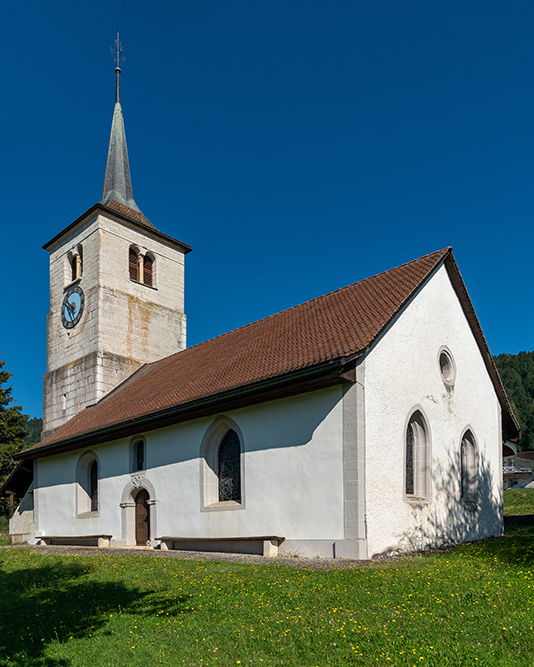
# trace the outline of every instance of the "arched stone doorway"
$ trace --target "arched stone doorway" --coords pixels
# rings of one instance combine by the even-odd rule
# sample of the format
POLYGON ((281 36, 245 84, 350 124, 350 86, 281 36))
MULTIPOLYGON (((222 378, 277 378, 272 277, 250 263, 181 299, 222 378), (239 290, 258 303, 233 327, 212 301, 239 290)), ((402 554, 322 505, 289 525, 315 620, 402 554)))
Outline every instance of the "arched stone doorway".
POLYGON ((145 489, 140 489, 135 498, 135 533, 136 545, 141 546, 145 546, 150 539, 150 517, 149 494, 145 489))
POLYGON ((131 475, 131 479, 123 490, 120 505, 122 509, 121 520, 122 529, 120 543, 127 546, 143 545, 158 537, 157 529, 157 506, 156 493, 153 486, 143 473, 136 473, 131 475), (138 518, 140 525, 144 523, 145 527, 141 526, 140 530, 145 531, 142 536, 138 531, 138 518), (141 515, 143 511, 144 507, 144 517, 141 515), (144 536, 148 530, 148 536, 144 536))

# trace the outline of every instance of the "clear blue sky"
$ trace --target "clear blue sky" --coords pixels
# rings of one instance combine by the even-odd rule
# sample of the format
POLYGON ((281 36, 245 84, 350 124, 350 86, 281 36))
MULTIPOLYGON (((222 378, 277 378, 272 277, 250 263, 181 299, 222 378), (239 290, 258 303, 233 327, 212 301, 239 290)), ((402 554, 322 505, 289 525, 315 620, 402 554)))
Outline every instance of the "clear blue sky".
POLYGON ((381 1, 203 0, 198 2, 122 0, 55 0, 47 3, 30 1, 3 5, 1 50, 3 102, 0 107, 2 210, 3 323, 0 346, 13 380, 15 399, 31 417, 42 415, 42 377, 46 369, 46 317, 48 310, 48 254, 40 246, 100 199, 114 98, 114 65, 110 50, 119 22, 124 51, 122 95, 135 201, 154 226, 194 247, 186 262, 186 306, 189 346, 451 244, 493 354, 534 349, 533 283, 534 139, 534 3, 530 1, 381 1))

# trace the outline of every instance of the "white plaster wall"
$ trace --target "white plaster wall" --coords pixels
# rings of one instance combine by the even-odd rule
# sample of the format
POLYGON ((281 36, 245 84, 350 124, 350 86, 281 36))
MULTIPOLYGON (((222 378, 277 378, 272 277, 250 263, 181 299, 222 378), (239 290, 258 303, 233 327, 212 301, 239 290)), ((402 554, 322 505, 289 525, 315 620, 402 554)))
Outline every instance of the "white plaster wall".
MULTIPOLYGON (((340 386, 224 413, 236 423, 244 440, 243 508, 211 511, 202 509, 201 466, 199 456, 202 440, 216 416, 144 433, 146 440, 146 480, 154 487, 156 504, 151 511, 156 515, 157 533, 151 537, 232 537, 262 535, 278 535, 294 540, 343 539, 342 394, 340 386)), ((121 543, 121 510, 119 505, 123 491, 131 480, 129 469, 129 438, 92 448, 99 460, 100 470, 99 490, 100 508, 98 515, 76 517, 76 462, 84 450, 37 460, 36 529, 45 535, 113 534, 115 542, 121 543)))
POLYGON ((9 521, 9 531, 13 545, 14 544, 28 541, 31 537, 34 529, 33 507, 34 509, 33 496, 34 485, 32 483, 16 509, 13 515, 9 521))
POLYGON ((400 549, 416 549, 439 543, 465 541, 500 533, 502 529, 501 507, 502 487, 500 463, 501 437, 500 407, 480 353, 444 267, 441 267, 370 352, 365 363, 366 498, 369 555, 400 549), (408 501, 404 493, 405 431, 408 415, 415 405, 420 405, 428 421, 431 441, 431 500, 427 503, 408 501), (460 501, 460 442, 463 431, 469 425, 478 443, 480 472, 479 508, 473 512, 460 501), (441 346, 447 346, 456 360, 457 374, 453 390, 448 390, 441 378, 437 355, 441 346))

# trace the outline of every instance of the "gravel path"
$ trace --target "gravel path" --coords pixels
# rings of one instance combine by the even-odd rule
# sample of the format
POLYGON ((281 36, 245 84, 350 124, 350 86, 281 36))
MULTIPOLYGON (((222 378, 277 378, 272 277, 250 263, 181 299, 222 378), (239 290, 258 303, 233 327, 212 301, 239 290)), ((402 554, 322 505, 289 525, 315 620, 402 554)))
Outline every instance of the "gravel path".
POLYGON ((7 547, 0 547, 0 549, 17 549, 33 551, 45 555, 72 555, 90 557, 105 557, 109 555, 127 555, 133 557, 169 558, 189 560, 240 563, 266 565, 282 565, 313 570, 330 570, 347 569, 357 567, 369 567, 374 562, 343 559, 309 558, 293 557, 267 557, 255 555, 213 552, 205 552, 174 550, 162 551, 158 549, 142 548, 107 548, 52 545, 47 546, 15 545, 7 547))

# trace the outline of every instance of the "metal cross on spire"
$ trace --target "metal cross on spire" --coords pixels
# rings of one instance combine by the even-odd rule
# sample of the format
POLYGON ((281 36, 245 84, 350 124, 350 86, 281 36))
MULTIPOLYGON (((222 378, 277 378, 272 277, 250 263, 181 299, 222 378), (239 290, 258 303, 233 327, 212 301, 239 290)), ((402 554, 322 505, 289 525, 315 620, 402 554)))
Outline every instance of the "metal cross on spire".
POLYGON ((114 46, 111 47, 111 52, 115 59, 116 64, 116 68, 120 70, 120 64, 125 61, 125 57, 122 54, 122 46, 120 41, 119 30, 119 26, 117 26, 117 34, 114 46))
POLYGON ((122 46, 120 41, 119 30, 119 26, 117 26, 117 34, 114 46, 111 47, 111 53, 113 54, 116 64, 115 70, 116 74, 116 103, 120 103, 120 83, 119 78, 121 72, 120 63, 125 61, 125 58, 122 54, 122 46))

